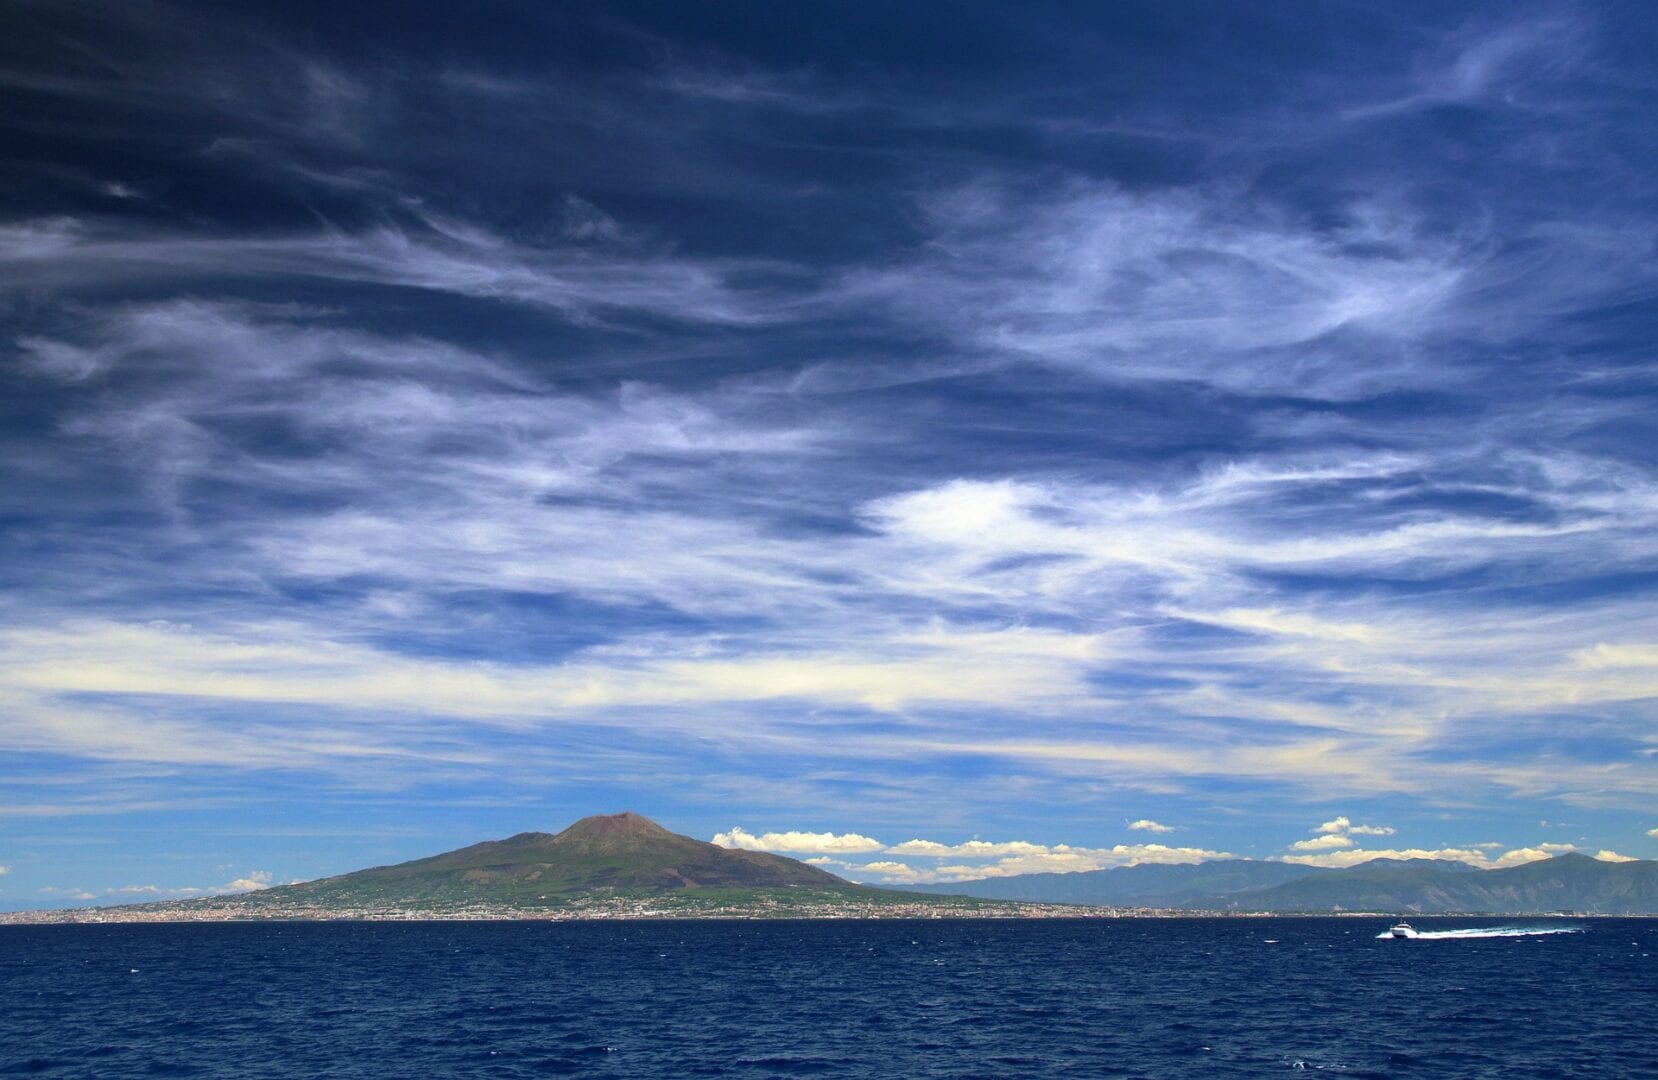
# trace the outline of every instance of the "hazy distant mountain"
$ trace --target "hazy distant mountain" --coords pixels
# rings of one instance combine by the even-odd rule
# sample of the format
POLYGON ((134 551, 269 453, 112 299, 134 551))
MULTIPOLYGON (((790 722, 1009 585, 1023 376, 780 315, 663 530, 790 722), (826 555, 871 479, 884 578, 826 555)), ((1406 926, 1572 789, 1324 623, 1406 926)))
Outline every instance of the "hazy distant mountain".
POLYGON ((925 887, 928 891, 998 899, 1215 910, 1297 911, 1466 912, 1519 913, 1567 910, 1609 914, 1658 913, 1658 861, 1611 863, 1572 853, 1509 868, 1486 871, 1457 861, 1377 859, 1346 869, 1320 869, 1279 863, 1230 860, 1179 866, 1146 866, 1067 874, 1035 874, 925 887))
POLYGON ((913 890, 991 899, 1118 906, 1189 907, 1194 900, 1251 888, 1275 885, 1325 871, 1283 863, 1246 860, 1218 860, 1195 864, 1152 864, 1070 873, 1036 873, 942 885, 907 886, 913 890))
POLYGON ((1455 863, 1422 860, 1403 862, 1380 860, 1263 889, 1207 898, 1210 905, 1265 910, 1352 910, 1515 913, 1566 910, 1611 914, 1658 913, 1658 861, 1605 862, 1580 854, 1572 853, 1504 869, 1482 870, 1455 863))

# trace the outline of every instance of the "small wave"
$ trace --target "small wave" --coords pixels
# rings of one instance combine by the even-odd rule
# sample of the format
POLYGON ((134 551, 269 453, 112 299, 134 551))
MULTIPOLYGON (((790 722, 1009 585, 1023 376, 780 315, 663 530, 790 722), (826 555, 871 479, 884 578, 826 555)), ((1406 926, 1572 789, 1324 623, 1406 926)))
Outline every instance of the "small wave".
MULTIPOLYGON (((1446 930, 1416 931, 1408 936, 1412 940, 1439 940, 1464 939, 1506 938, 1581 933, 1583 928, 1554 926, 1542 927, 1507 927, 1473 928, 1446 930)), ((1379 940, 1393 937, 1391 930, 1375 935, 1379 940)))

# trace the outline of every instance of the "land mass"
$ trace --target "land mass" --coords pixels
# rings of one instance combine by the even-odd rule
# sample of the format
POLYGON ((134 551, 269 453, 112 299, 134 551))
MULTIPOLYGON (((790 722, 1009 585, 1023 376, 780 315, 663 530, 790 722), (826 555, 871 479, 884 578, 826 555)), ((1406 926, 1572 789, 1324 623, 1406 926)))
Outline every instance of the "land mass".
POLYGON ((1250 860, 1220 860, 1188 865, 1148 865, 1071 873, 1034 874, 910 888, 935 894, 953 894, 1000 900, 1232 912, 1313 913, 1343 912, 1528 914, 1563 911, 1613 915, 1658 914, 1658 861, 1606 862, 1573 852, 1507 868, 1485 869, 1450 860, 1378 858, 1350 868, 1328 869, 1250 860))
POLYGON ((893 890, 857 884, 789 857, 718 846, 670 831, 636 813, 587 816, 559 833, 527 832, 416 860, 253 892, 112 907, 0 915, 0 922, 223 921, 254 919, 419 919, 713 917, 751 918, 1010 917, 1203 913, 1452 913, 1529 914, 1563 911, 1615 915, 1658 913, 1658 861, 1604 862, 1574 853, 1504 869, 1484 870, 1454 861, 1377 859, 1347 869, 1322 869, 1278 862, 1223 860, 1183 865, 1144 865, 1086 872, 1032 874, 893 890))
POLYGON ((325 919, 709 917, 967 917, 1089 914, 1086 909, 901 892, 856 884, 794 859, 761 852, 729 849, 672 832, 636 813, 587 816, 559 833, 528 832, 408 862, 247 893, 122 906, 0 916, 6 922, 221 921, 253 919, 325 919))

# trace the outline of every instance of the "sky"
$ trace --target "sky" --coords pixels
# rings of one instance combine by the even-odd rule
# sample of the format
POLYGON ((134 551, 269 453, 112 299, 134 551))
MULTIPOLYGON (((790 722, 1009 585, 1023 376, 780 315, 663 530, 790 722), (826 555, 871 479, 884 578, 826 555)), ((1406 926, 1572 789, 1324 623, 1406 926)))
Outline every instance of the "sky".
POLYGON ((2 0, 0 74, 0 910, 164 898, 302 880, 630 809, 697 838, 804 858, 860 881, 897 883, 1235 856, 1341 866, 1388 854, 1507 866, 1571 849, 1608 858, 1658 858, 1658 154, 1658 28, 1645 5, 1609 3, 682 3, 272 4, 2 0))

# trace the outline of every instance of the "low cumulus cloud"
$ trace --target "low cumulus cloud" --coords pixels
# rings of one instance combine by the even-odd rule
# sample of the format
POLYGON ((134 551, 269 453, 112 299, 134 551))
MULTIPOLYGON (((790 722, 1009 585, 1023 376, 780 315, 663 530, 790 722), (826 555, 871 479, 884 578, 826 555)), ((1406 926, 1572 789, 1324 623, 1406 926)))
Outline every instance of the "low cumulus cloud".
POLYGON ((715 835, 711 841, 725 847, 784 853, 813 853, 807 864, 835 868, 859 881, 872 877, 891 883, 949 882, 1047 872, 1068 873, 1147 863, 1191 863, 1231 857, 1230 853, 1195 847, 1178 847, 1154 843, 1089 847, 1064 844, 1045 844, 1022 840, 994 841, 975 839, 948 844, 919 837, 889 846, 874 838, 857 833, 805 832, 769 832, 757 835, 739 827, 715 835), (877 854, 896 857, 861 862, 848 860, 843 856, 877 854), (933 866, 917 866, 914 858, 935 861, 933 866))
POLYGON ((855 833, 837 834, 826 832, 819 833, 795 831, 771 832, 755 835, 735 825, 730 831, 715 834, 710 842, 724 847, 755 851, 801 853, 867 853, 881 851, 887 846, 880 841, 855 833))
MULTIPOLYGON (((1493 859, 1490 854, 1491 846, 1483 844, 1464 847, 1389 849, 1362 849, 1354 847, 1314 854, 1286 855, 1278 857, 1279 861, 1303 865, 1338 868, 1355 866, 1379 858, 1400 860, 1415 859, 1463 862, 1483 869, 1498 869, 1551 858, 1555 855, 1577 850, 1575 845, 1567 843, 1544 843, 1533 846, 1514 848, 1493 859)), ((1622 857, 1613 852, 1603 852, 1600 857, 1612 856, 1607 861, 1620 861, 1622 857)), ((1291 847, 1301 848, 1300 843, 1291 847)))
POLYGON ((1174 827, 1165 825, 1150 819, 1140 819, 1131 823, 1128 827, 1131 831, 1145 831, 1160 834, 1176 831, 1174 827))
POLYGON ((904 863, 887 860, 880 860, 858 865, 854 869, 861 873, 873 873, 888 881, 914 882, 918 883, 936 880, 936 876, 916 869, 904 863))
POLYGON ((132 884, 100 889, 46 887, 39 890, 42 895, 67 900, 80 901, 103 900, 125 904, 171 899, 185 899, 199 896, 256 891, 272 887, 273 873, 256 869, 244 876, 224 884, 212 887, 190 886, 162 886, 154 884, 132 884))
POLYGON ((1369 850, 1350 848, 1342 850, 1313 854, 1280 856, 1279 861, 1302 865, 1339 868, 1355 866, 1378 858, 1399 859, 1421 859, 1463 862, 1482 867, 1496 865, 1483 850, 1472 848, 1410 849, 1385 849, 1369 850))
POLYGON ((1393 835, 1396 830, 1388 826, 1354 825, 1347 816, 1339 816, 1334 819, 1321 824, 1313 831, 1326 835, 1359 835, 1378 836, 1393 835))
POLYGON ((1045 869, 1099 869, 1146 864, 1183 864, 1234 857, 1228 852, 1189 846, 1172 846, 1155 843, 1141 844, 1119 844, 1106 848, 1081 848, 1059 845, 1042 855, 1017 857, 998 862, 988 876, 1006 876, 1012 874, 1032 872, 1045 860, 1052 860, 1045 869))
POLYGON ((274 877, 269 871, 251 871, 247 876, 235 879, 225 887, 225 891, 236 892, 256 891, 269 888, 274 877))
POLYGON ((201 887, 189 886, 169 888, 148 884, 142 885, 129 885, 106 891, 103 895, 110 896, 144 896, 158 898, 186 898, 206 894, 212 891, 232 891, 228 886, 218 890, 209 890, 201 887))
POLYGON ((948 859, 975 860, 941 864, 931 868, 918 868, 909 863, 886 861, 845 865, 854 874, 874 873, 892 881, 933 882, 953 882, 1039 873, 1071 873, 1143 864, 1183 864, 1233 857, 1229 852, 1193 847, 1177 847, 1160 844, 1121 844, 1100 848, 1058 844, 1048 845, 1022 841, 994 842, 973 840, 953 845, 915 838, 884 850, 886 854, 942 860, 948 859))
POLYGON ((1396 830, 1389 826, 1355 825, 1348 817, 1343 815, 1322 823, 1314 829, 1315 837, 1294 842, 1291 846, 1291 850, 1303 852, 1323 852, 1354 848, 1358 842, 1352 838, 1358 836, 1382 836, 1393 835, 1396 830))
POLYGON ((1357 842, 1345 834, 1330 833, 1313 838, 1299 841, 1291 845, 1292 849, 1300 851, 1314 851, 1347 848, 1353 847, 1357 842))
MULTIPOLYGON (((1576 850, 1576 845, 1568 843, 1546 843, 1509 849, 1494 858, 1491 853, 1505 846, 1494 842, 1474 844, 1463 847, 1388 849, 1363 849, 1353 837, 1394 835, 1394 827, 1357 824, 1343 814, 1315 827, 1313 837, 1291 843, 1290 850, 1297 853, 1278 857, 1281 861, 1305 865, 1329 867, 1349 867, 1380 858, 1393 859, 1424 859, 1457 861, 1488 869, 1513 866, 1576 850)), ((1604 850, 1598 857, 1611 861, 1621 861, 1626 857, 1604 850)))
POLYGON ((912 839, 887 849, 887 853, 899 855, 919 855, 937 858, 955 857, 976 858, 989 858, 1001 856, 1019 856, 1042 855, 1057 850, 1066 850, 1063 845, 1055 848, 1023 841, 997 842, 973 840, 951 845, 920 839, 912 839))

